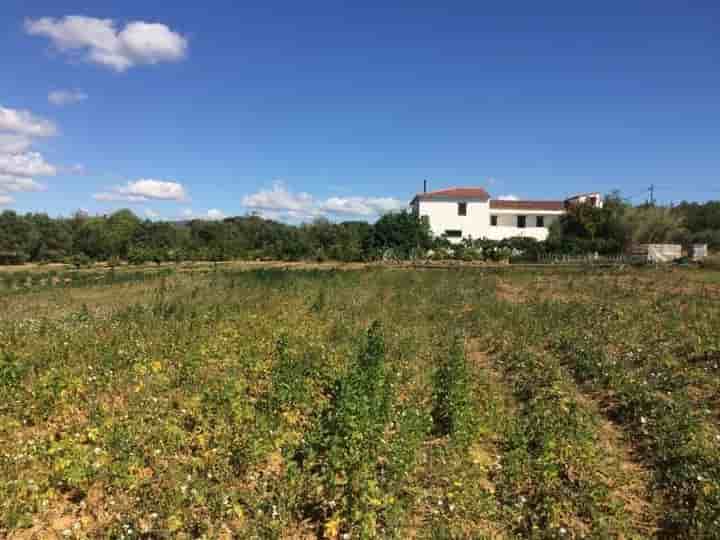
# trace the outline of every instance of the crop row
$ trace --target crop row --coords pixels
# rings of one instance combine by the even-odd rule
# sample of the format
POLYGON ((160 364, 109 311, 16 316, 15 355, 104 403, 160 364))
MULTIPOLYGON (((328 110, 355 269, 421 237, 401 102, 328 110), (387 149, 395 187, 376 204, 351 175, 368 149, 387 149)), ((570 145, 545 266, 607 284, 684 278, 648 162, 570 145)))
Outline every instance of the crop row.
POLYGON ((663 493, 667 501, 666 529, 696 537, 714 538, 720 535, 720 435, 715 428, 710 409, 689 394, 691 387, 704 381, 713 385, 718 384, 693 365, 663 349, 658 339, 651 340, 650 344, 631 340, 626 333, 604 332, 599 323, 592 332, 585 329, 565 330, 552 337, 551 345, 579 382, 608 396, 607 413, 625 426, 629 437, 634 440, 655 471, 655 484, 663 493), (622 339, 622 347, 614 351, 610 345, 617 339, 622 339))
MULTIPOLYGON (((0 321, 0 385, 8 398, 0 403, 0 513, 5 533, 27 528, 40 534, 39 526, 66 523, 69 536, 134 538, 140 535, 280 537, 311 534, 332 538, 346 533, 358 538, 401 536, 424 494, 413 484, 426 443, 438 437, 461 449, 467 447, 468 426, 475 417, 461 339, 448 330, 457 299, 450 280, 438 283, 431 275, 410 280, 394 271, 370 277, 358 273, 264 272, 211 274, 149 283, 142 303, 105 310, 84 309, 49 318, 0 321)), ((445 505, 448 521, 456 511, 445 505)))
POLYGON ((556 357, 566 377, 572 377, 607 416, 622 428, 627 443, 639 451, 654 474, 652 490, 662 496, 663 518, 659 524, 665 534, 714 539, 720 533, 720 436, 715 426, 718 390, 717 367, 718 336, 714 329, 719 313, 712 298, 682 294, 629 295, 623 286, 591 291, 591 301, 542 301, 537 299, 500 310, 494 316, 513 326, 514 335, 506 338, 510 346, 545 351, 541 365, 550 370, 556 357))

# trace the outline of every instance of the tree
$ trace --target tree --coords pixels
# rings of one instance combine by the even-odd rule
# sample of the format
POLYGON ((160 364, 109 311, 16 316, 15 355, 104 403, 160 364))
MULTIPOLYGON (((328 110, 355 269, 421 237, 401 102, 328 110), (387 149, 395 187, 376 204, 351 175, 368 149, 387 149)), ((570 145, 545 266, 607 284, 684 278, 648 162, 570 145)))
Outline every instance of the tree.
POLYGON ((684 201, 672 209, 673 214, 680 216, 684 219, 687 231, 685 243, 705 243, 709 245, 711 249, 720 249, 720 201, 709 201, 705 203, 687 202, 684 201))
POLYGON ((414 250, 428 250, 433 244, 429 223, 409 211, 403 211, 385 214, 376 222, 367 238, 364 248, 367 255, 374 257, 380 256, 382 252, 389 248, 393 249, 400 257, 406 257, 414 250))
POLYGON ((115 256, 126 259, 133 239, 137 230, 140 227, 141 221, 130 209, 122 209, 110 215, 106 223, 106 230, 109 252, 106 256, 115 256))
POLYGON ((631 239, 631 233, 626 214, 631 207, 624 202, 617 191, 606 196, 603 208, 597 208, 588 203, 571 205, 557 223, 551 225, 547 242, 547 246, 550 251, 575 254, 597 252, 604 254, 613 254, 621 252, 628 246, 631 239))
POLYGON ((7 210, 0 213, 0 264, 17 264, 25 262, 29 259, 33 236, 33 230, 29 221, 12 210, 7 210))
POLYGON ((669 208, 650 205, 645 205, 628 211, 627 220, 632 231, 632 240, 636 243, 663 243, 681 240, 685 235, 685 221, 684 217, 674 212, 669 208))
POLYGON ((28 214, 26 217, 33 231, 29 248, 29 254, 32 261, 61 261, 72 253, 73 237, 70 223, 64 219, 52 219, 46 214, 28 214))

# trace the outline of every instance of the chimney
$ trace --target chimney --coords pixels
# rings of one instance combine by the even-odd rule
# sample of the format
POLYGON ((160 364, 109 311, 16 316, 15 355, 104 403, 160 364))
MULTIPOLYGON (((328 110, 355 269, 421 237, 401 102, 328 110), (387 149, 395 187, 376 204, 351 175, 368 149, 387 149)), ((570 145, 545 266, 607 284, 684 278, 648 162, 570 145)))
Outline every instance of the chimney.
POLYGON ((427 193, 427 181, 425 178, 423 186, 423 193, 427 193))

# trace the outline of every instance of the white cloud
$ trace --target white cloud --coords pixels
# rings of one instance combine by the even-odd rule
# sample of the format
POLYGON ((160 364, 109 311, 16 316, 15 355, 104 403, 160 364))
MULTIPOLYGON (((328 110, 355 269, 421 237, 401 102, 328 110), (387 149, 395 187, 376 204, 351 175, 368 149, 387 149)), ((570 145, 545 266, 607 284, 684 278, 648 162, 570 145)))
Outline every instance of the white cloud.
POLYGON ((52 176, 57 174, 57 167, 46 162, 44 158, 40 153, 31 151, 32 137, 45 137, 57 134, 57 128, 51 121, 38 117, 25 110, 18 110, 0 106, 0 197, 5 205, 15 201, 8 193, 39 191, 45 187, 32 178, 38 176, 52 176))
POLYGON ((371 216, 380 215, 392 211, 399 210, 407 206, 400 201, 392 198, 364 197, 332 197, 323 202, 319 209, 329 213, 362 216, 371 216))
POLYGON ((288 190, 282 182, 275 182, 271 189, 263 189, 242 199, 243 206, 249 210, 269 219, 309 220, 317 217, 336 216, 352 216, 369 218, 404 208, 405 204, 399 200, 387 197, 331 197, 324 200, 320 200, 307 193, 294 193, 288 190))
POLYGON ((35 137, 39 137, 52 136, 57 134, 57 128, 53 122, 36 116, 25 110, 17 110, 0 106, 0 131, 35 137))
POLYGON ((57 49, 63 52, 83 54, 86 61, 110 67, 120 73, 136 65, 178 61, 184 59, 187 53, 188 42, 185 37, 173 31, 165 24, 136 21, 129 23, 119 31, 113 19, 102 19, 78 15, 59 18, 46 17, 35 20, 26 20, 25 27, 28 34, 48 37, 57 49))
POLYGON ((10 196, 0 194, 0 206, 4 205, 8 205, 14 203, 14 198, 10 196))
POLYGON ((88 99, 88 95, 82 91, 76 90, 56 90, 49 93, 48 98, 49 102, 55 105, 60 106, 78 103, 87 99, 88 99))
POLYGON ((312 210, 314 206, 314 199, 310 194, 302 192, 297 194, 289 192, 282 182, 275 182, 271 189, 263 189, 251 195, 245 196, 242 201, 242 204, 249 209, 258 210, 306 212, 312 210))
POLYGON ((152 219, 156 219, 160 217, 160 214, 152 209, 147 208, 144 210, 144 214, 147 218, 152 219))
POLYGON ((56 175, 57 169, 52 165, 48 164, 40 154, 36 152, 29 152, 18 154, 0 154, 0 175, 14 176, 18 177, 51 176, 56 175))
POLYGON ((43 191, 44 186, 31 178, 25 178, 6 175, 0 175, 0 193, 43 191))
POLYGON ((181 215, 182 219, 191 220, 193 219, 213 221, 225 219, 226 215, 224 212, 218 209, 211 209, 204 213, 197 213, 190 208, 186 208, 182 210, 181 215))
POLYGON ((0 154, 13 154, 26 152, 30 147, 32 143, 31 139, 25 135, 7 134, 0 133, 0 154))
POLYGON ((225 213, 218 209, 211 209, 207 211, 207 215, 208 219, 215 220, 221 220, 225 218, 226 217, 225 213))
POLYGON ((176 201, 180 202, 188 200, 188 195, 183 185, 174 181, 170 181, 150 179, 141 179, 134 181, 130 181, 126 185, 117 187, 108 192, 99 193, 94 195, 95 200, 106 201, 145 202, 151 200, 171 201, 176 201))
POLYGON ((517 196, 513 194, 507 194, 505 195, 501 195, 496 198, 497 200, 501 200, 516 201, 521 199, 517 196))

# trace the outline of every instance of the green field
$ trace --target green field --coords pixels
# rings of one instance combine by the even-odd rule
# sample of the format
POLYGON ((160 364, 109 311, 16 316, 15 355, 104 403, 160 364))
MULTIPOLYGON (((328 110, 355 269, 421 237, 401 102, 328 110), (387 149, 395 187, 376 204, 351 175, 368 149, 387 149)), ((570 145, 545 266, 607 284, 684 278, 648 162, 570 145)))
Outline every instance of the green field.
POLYGON ((246 270, 210 267, 193 271, 158 271, 64 281, 53 275, 49 282, 18 286, 10 277, 0 292, 0 538, 428 538, 720 538, 720 273, 694 269, 457 269, 246 270))

